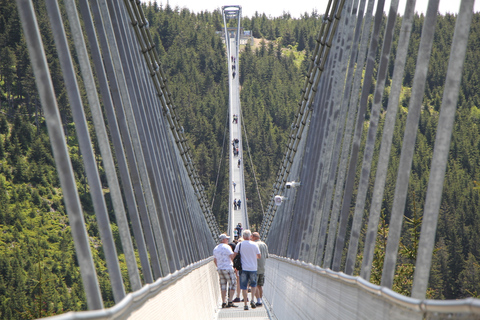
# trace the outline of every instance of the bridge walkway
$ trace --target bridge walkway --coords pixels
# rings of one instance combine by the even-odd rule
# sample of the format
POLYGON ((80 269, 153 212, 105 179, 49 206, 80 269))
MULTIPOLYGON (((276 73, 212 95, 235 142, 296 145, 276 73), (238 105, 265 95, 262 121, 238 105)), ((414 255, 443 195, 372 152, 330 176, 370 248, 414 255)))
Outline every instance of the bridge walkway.
MULTIPOLYGON (((229 83, 229 136, 230 140, 229 149, 229 171, 230 181, 229 212, 229 223, 227 233, 233 238, 235 228, 240 222, 243 229, 244 230, 249 228, 248 216, 247 211, 243 164, 243 157, 242 124, 240 97, 239 66, 239 28, 235 31, 225 29, 225 37, 227 52, 229 83), (240 206, 234 206, 234 201, 240 201, 240 206)), ((238 6, 228 6, 223 8, 224 12, 224 24, 227 25, 226 19, 236 19, 238 28, 240 26, 241 8, 238 6)))
MULTIPOLYGON (((232 200, 230 204, 230 216, 231 226, 235 227, 238 223, 242 224, 243 229, 249 228, 248 218, 247 214, 243 164, 242 126, 242 122, 239 92, 238 59, 235 53, 233 55, 235 62, 234 64, 231 59, 229 65, 230 65, 229 72, 231 80, 230 93, 230 142, 229 161, 231 177, 232 177, 231 194, 232 200), (240 206, 234 207, 233 201, 240 201, 240 206), (237 75, 233 78, 233 72, 237 75), (235 69, 231 68, 235 65, 235 69)), ((236 52, 236 48, 235 39, 230 39, 232 52, 236 52)), ((229 229, 230 233, 233 230, 229 229)))
POLYGON ((273 315, 268 308, 269 308, 269 304, 253 309, 252 310, 249 306, 249 310, 244 310, 243 306, 245 305, 241 302, 235 304, 239 306, 235 308, 227 308, 221 309, 220 307, 217 319, 243 319, 260 320, 275 319, 273 315))

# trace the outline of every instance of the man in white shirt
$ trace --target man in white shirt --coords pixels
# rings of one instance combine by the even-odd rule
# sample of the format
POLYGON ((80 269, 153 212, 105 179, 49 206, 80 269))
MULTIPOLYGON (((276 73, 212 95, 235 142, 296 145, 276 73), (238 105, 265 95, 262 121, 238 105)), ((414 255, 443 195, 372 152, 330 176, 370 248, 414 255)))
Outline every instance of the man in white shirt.
POLYGON ((233 267, 233 262, 232 262, 234 254, 231 248, 228 244, 230 237, 225 234, 221 234, 219 237, 220 244, 215 247, 213 251, 215 265, 216 265, 220 283, 222 300, 222 308, 238 307, 231 302, 236 289, 236 278, 233 267), (227 284, 228 284, 230 291, 227 304, 226 300, 227 284))
POLYGON ((256 308, 255 299, 255 291, 257 284, 257 259, 260 259, 261 257, 260 249, 256 243, 250 240, 252 234, 250 230, 243 230, 243 235, 244 241, 237 245, 235 249, 234 258, 239 252, 241 256, 242 268, 240 272, 240 288, 241 288, 244 300, 244 310, 248 310, 248 305, 247 299, 248 292, 247 290, 249 283, 251 288, 251 298, 250 302, 252 308, 256 308))

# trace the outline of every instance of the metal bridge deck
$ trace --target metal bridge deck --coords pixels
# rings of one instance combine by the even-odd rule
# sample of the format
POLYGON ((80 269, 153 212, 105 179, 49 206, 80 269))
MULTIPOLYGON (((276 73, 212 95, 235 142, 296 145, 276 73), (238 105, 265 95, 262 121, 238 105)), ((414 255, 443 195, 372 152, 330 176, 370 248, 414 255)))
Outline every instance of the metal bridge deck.
POLYGON ((226 308, 222 309, 220 305, 217 319, 242 319, 261 320, 276 319, 271 311, 271 310, 269 305, 267 301, 263 306, 252 309, 249 304, 249 310, 244 310, 244 302, 235 303, 238 307, 236 308, 226 308))

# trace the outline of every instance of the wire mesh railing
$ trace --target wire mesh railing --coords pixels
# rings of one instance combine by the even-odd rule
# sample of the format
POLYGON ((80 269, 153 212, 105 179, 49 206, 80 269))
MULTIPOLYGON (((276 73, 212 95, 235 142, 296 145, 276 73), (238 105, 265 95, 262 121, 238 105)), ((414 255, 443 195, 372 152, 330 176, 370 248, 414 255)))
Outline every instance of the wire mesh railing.
POLYGON ((79 312, 68 312, 61 315, 45 318, 53 320, 80 319, 98 320, 115 319, 154 319, 160 317, 164 319, 212 319, 218 311, 215 301, 220 301, 220 293, 217 287, 218 283, 217 272, 212 258, 208 258, 185 267, 142 287, 140 290, 127 294, 123 300, 110 308, 98 310, 79 312), (196 297, 196 303, 190 303, 190 307, 185 307, 185 296, 196 297))
POLYGON ((443 301, 411 298, 397 293, 387 288, 370 283, 359 276, 355 277, 300 261, 271 255, 267 258, 264 296, 265 294, 269 305, 274 311, 277 319, 396 319, 477 319, 480 315, 480 300, 471 298, 449 301, 443 301))

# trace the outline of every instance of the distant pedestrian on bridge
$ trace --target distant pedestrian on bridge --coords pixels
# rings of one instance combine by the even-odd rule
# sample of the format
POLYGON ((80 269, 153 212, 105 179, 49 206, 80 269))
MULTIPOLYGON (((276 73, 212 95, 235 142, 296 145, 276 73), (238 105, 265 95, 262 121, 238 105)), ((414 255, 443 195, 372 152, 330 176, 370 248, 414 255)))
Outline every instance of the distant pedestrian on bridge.
POLYGON ((234 254, 231 247, 228 243, 230 237, 225 234, 221 234, 219 238, 220 244, 215 247, 213 251, 214 258, 214 262, 217 268, 221 290, 222 304, 222 308, 238 307, 234 305, 232 301, 236 288, 236 278, 235 273, 233 267, 233 258, 234 254), (227 285, 230 292, 227 304, 226 292, 227 294, 227 285))
MULTIPOLYGON (((239 239, 242 235, 242 233, 243 227, 242 229, 242 224, 239 222, 236 227, 236 228, 238 235, 239 239)), ((237 205, 238 207, 238 203, 237 201, 237 205)))
POLYGON ((238 168, 240 168, 241 162, 241 158, 239 158, 238 161, 238 168))
POLYGON ((235 197, 233 204, 234 204, 234 210, 237 210, 237 201, 235 197))
POLYGON ((236 185, 236 184, 233 180, 233 185, 234 191, 235 193, 236 185))
POLYGON ((257 244, 259 248, 261 253, 261 257, 258 261, 257 272, 257 284, 256 295, 255 293, 257 299, 256 306, 263 306, 263 289, 265 278, 265 264, 268 257, 268 246, 264 242, 260 240, 260 236, 258 232, 254 232, 252 235, 252 240, 257 244))
POLYGON ((238 198, 237 203, 238 210, 240 210, 241 202, 240 198, 239 200, 238 198))
POLYGON ((240 272, 240 288, 241 288, 244 300, 244 310, 249 310, 247 301, 248 289, 249 284, 251 288, 251 297, 250 304, 252 308, 256 308, 255 298, 255 294, 257 283, 257 259, 261 259, 261 254, 258 246, 254 241, 250 241, 251 237, 251 231, 247 229, 243 233, 244 241, 242 241, 241 245, 237 245, 235 249, 234 258, 240 251, 242 265, 242 269, 240 272))

